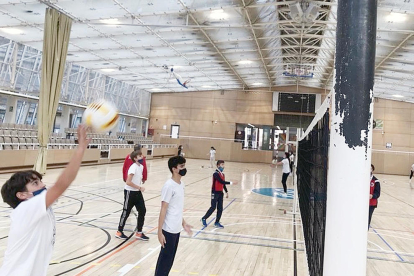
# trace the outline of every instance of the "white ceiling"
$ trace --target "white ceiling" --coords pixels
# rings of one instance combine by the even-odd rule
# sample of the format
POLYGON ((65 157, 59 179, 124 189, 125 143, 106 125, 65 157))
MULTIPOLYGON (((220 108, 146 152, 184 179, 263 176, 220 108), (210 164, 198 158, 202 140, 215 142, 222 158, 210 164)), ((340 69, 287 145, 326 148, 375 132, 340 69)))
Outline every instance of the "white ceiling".
MULTIPOLYGON (((318 19, 311 23, 296 23, 290 16, 288 5, 298 1, 265 0, 48 0, 0 0, 0 35, 41 50, 42 46, 44 14, 48 5, 74 18, 68 61, 92 69, 100 71, 109 76, 152 92, 195 91, 223 89, 251 89, 266 88, 275 92, 278 86, 299 85, 328 89, 332 87, 335 41, 336 16, 337 0, 311 1, 320 7, 318 19), (287 64, 305 64, 314 67, 314 78, 300 79, 282 76, 287 64), (191 80, 188 90, 178 85, 169 72, 163 69, 163 65, 173 66, 175 71, 185 79, 191 80), (10 30, 17 32, 11 35, 10 30)), ((410 101, 414 101, 414 94, 410 87, 414 84, 414 38, 414 0, 378 0, 378 21, 375 96, 410 101), (398 98, 393 95, 403 96, 398 98)))

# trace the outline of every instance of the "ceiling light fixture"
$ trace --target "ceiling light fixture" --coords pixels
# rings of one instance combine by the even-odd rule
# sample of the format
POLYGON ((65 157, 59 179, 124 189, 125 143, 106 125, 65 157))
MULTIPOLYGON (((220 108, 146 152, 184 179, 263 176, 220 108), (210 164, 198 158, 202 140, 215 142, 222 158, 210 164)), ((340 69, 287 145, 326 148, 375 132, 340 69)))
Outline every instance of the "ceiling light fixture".
POLYGON ((111 25, 115 25, 120 24, 119 20, 116 18, 109 18, 111 19, 106 19, 100 20, 100 22, 106 24, 111 25))
POLYGON ((255 82, 257 83, 252 83, 252 85, 263 85, 263 83, 259 82, 255 82))
POLYGON ((15 28, 0 28, 0 30, 8 34, 23 34, 23 31, 19 29, 15 28))
POLYGON ((404 96, 396 94, 394 95, 393 96, 393 97, 400 98, 404 98, 404 96))
POLYGON ((250 64, 254 62, 250 60, 243 60, 238 62, 240 64, 250 64))
POLYGON ((210 15, 208 16, 212 19, 219 20, 224 20, 228 19, 229 15, 228 13, 224 12, 224 10, 220 9, 219 10, 215 10, 211 11, 210 15))
POLYGON ((387 21, 390 22, 402 22, 407 20, 407 15, 402 13, 399 13, 391 12, 386 18, 387 21))
POLYGON ((212 86, 207 85, 203 85, 205 86, 202 86, 202 88, 212 88, 212 86))
POLYGON ((103 68, 105 69, 101 69, 101 71, 106 72, 113 72, 117 70, 118 69, 110 68, 103 68))

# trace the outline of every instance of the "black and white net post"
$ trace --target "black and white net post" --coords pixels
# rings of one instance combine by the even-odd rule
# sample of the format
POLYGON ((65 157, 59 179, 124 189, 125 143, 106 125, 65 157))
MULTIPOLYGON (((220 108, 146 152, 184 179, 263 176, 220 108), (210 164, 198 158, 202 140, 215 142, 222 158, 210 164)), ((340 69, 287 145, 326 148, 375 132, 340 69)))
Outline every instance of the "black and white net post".
POLYGON ((346 0, 338 1, 334 92, 332 94, 332 104, 327 197, 325 242, 323 269, 323 276, 361 276, 366 274, 367 241, 369 190, 372 138, 373 87, 374 83, 376 39, 377 5, 377 0, 346 0))

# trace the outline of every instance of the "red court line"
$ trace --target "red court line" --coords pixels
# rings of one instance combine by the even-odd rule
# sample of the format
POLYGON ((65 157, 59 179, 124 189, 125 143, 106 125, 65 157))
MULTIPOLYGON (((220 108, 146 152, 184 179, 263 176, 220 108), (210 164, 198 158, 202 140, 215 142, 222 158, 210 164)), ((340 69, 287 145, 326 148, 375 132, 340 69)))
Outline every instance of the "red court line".
MULTIPOLYGON (((138 240, 134 239, 136 240, 132 241, 118 249, 106 256, 101 259, 97 262, 96 263, 100 264, 112 256, 121 251, 138 240)), ((78 276, 82 275, 97 265, 90 265, 90 266, 74 276, 78 276)), ((153 228, 147 232, 145 233, 149 233, 157 229, 159 227, 155 227, 153 228)), ((188 210, 192 210, 190 207, 189 209, 185 209, 184 208, 183 213, 187 211, 188 210)))
MULTIPOLYGON (((100 264, 112 256, 121 251, 124 249, 137 241, 137 239, 136 239, 132 241, 118 249, 106 256, 101 259, 97 262, 96 263, 100 264)), ((79 273, 74 276, 78 276, 82 275, 94 267, 96 266, 94 265, 92 265, 90 266, 79 273)), ((153 228, 146 233, 149 233, 153 231, 159 227, 155 227, 153 228)))

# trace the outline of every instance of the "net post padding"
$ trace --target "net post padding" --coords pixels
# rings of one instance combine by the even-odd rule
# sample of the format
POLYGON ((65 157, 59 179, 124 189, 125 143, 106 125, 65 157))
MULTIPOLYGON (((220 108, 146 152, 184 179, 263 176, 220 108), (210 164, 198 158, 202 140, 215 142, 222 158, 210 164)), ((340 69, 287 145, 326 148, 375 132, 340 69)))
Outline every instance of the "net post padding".
POLYGON ((328 154, 329 144, 329 110, 330 100, 328 97, 319 109, 313 121, 299 141, 298 149, 297 168, 297 186, 300 210, 302 221, 308 267, 310 276, 319 276, 323 275, 324 246, 325 239, 326 207, 328 154))

